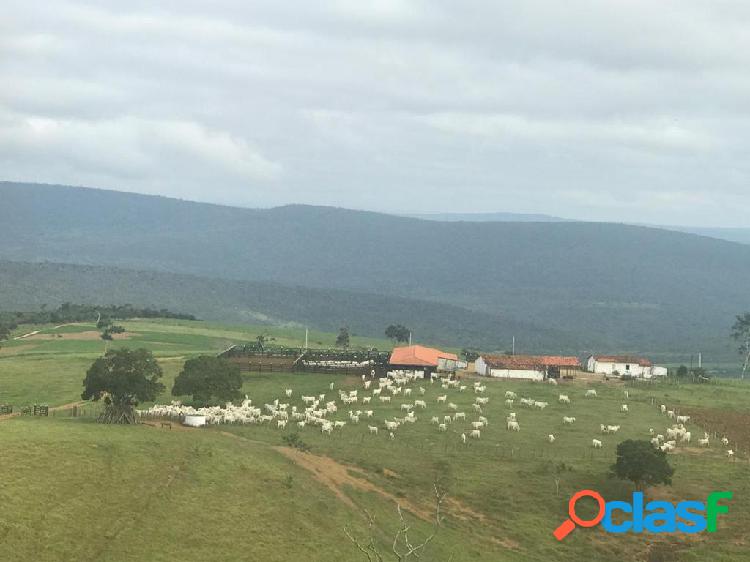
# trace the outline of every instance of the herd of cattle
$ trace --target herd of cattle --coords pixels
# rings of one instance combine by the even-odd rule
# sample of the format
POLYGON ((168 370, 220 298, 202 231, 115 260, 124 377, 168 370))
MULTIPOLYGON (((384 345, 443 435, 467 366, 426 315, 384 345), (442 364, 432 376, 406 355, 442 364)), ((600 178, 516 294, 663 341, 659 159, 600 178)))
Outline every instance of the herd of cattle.
MULTIPOLYGON (((337 393, 328 399, 326 394, 299 396, 298 404, 294 404, 296 391, 286 387, 282 396, 260 407, 254 405, 247 395, 238 407, 229 402, 223 406, 196 408, 176 402, 166 405, 156 405, 138 414, 150 416, 183 419, 187 416, 204 416, 207 424, 268 424, 282 430, 293 424, 299 429, 317 427, 324 434, 331 434, 349 424, 355 425, 366 420, 369 434, 378 435, 381 429, 386 432, 388 439, 394 440, 399 432, 418 421, 417 412, 425 412, 429 409, 440 409, 439 415, 431 415, 429 421, 440 432, 447 432, 450 426, 462 443, 467 443, 467 439, 480 439, 483 430, 489 423, 487 408, 491 398, 485 395, 486 384, 477 381, 470 385, 460 380, 432 375, 425 379, 423 371, 388 371, 386 378, 371 378, 363 375, 360 388, 349 390, 337 389, 334 382, 329 383, 329 390, 337 393), (469 412, 461 411, 454 401, 456 396, 467 391, 475 395, 469 412), (425 380, 431 385, 439 384, 442 390, 435 398, 434 406, 426 400, 425 380), (383 416, 379 424, 376 414, 379 405, 392 411, 398 399, 400 416, 383 416), (347 415, 341 420, 344 409, 347 415)), ((692 436, 685 426, 690 416, 680 416, 662 404, 659 411, 676 422, 662 434, 650 427, 651 443, 662 451, 670 453, 677 447, 678 443, 690 444, 692 436)), ((546 402, 526 397, 519 398, 515 392, 508 390, 505 394, 505 405, 508 410, 513 410, 516 404, 532 410, 543 410, 550 405, 546 402)), ((516 411, 508 411, 505 420, 506 430, 519 432, 522 428, 516 411)), ((620 429, 620 425, 600 424, 600 434, 616 434, 620 429)), ((629 414, 629 394, 626 389, 619 414, 629 414)), ((574 425, 576 416, 566 415, 562 417, 562 428, 574 425)), ((568 394, 559 394, 558 403, 571 406, 573 402, 568 394)), ((597 399, 597 390, 589 389, 583 393, 584 399, 597 399)), ((598 449, 605 446, 601 438, 592 438, 590 446, 598 449)), ((698 442, 701 446, 710 446, 709 435, 705 434, 698 442)), ((547 443, 554 443, 557 437, 553 431, 546 436, 547 443)), ((728 448, 726 456, 733 458, 734 452, 728 448)), ((726 447, 729 441, 725 437, 721 441, 726 447)))

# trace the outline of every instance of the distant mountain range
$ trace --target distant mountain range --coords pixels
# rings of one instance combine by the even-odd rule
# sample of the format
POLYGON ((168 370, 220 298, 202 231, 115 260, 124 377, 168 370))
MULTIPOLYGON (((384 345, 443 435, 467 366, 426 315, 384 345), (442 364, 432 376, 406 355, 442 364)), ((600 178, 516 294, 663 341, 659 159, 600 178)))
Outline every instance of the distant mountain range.
MULTIPOLYGON (((490 212, 486 213, 444 213, 412 214, 404 215, 409 217, 442 222, 584 222, 543 214, 534 214, 499 212, 490 212)), ((693 227, 689 226, 675 226, 636 224, 636 226, 652 227, 709 237, 746 244, 750 244, 750 228, 693 227)))
POLYGON ((511 213, 505 212, 489 212, 487 213, 437 213, 415 214, 408 214, 404 216, 426 220, 430 220, 444 222, 569 222, 568 219, 542 214, 511 213))
MULTIPOLYGON (((525 351, 688 353, 696 351, 728 357, 734 353, 727 335, 735 314, 750 308, 750 246, 657 228, 600 223, 558 222, 440 222, 343 209, 294 205, 264 210, 227 207, 157 197, 71 187, 0 183, 0 220, 6 236, 0 247, 0 259, 17 262, 54 262, 102 267, 109 272, 101 281, 131 274, 111 274, 112 268, 177 274, 171 288, 153 292, 164 300, 172 293, 179 302, 138 301, 132 304, 160 305, 210 318, 205 309, 199 310, 194 289, 179 292, 190 276, 211 281, 193 281, 216 301, 216 310, 228 311, 234 301, 241 317, 258 313, 279 321, 295 320, 328 330, 340 323, 360 326, 364 335, 381 335, 387 317, 414 324, 424 318, 423 326, 437 341, 504 350, 511 336, 522 332, 520 347, 525 351), (312 298, 327 305, 316 307, 306 302, 312 298), (261 295, 269 298, 263 308, 257 305, 261 295), (409 311, 396 319, 398 307, 409 311), (373 307, 382 307, 383 315, 375 315, 373 307), (242 294, 257 295, 243 301, 242 294), (250 282, 268 285, 241 285, 250 282)), ((114 284, 107 302, 122 301, 128 284, 114 284)), ((39 290, 61 298, 66 281, 57 281, 58 292, 41 283, 39 290)), ((3 302, 22 300, 24 285, 16 285, 18 291, 3 302)), ((13 279, 22 274, 5 263, 0 265, 13 279)), ((27 292, 34 274, 24 276, 27 292)), ((157 286, 168 287, 167 278, 160 277, 157 286)))

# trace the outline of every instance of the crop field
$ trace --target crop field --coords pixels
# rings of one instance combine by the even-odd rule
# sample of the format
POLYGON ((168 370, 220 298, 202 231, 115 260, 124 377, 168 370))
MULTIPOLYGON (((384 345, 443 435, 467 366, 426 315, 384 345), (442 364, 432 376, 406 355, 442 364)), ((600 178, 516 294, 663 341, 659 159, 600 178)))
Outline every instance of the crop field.
MULTIPOLYGON (((362 540, 372 538, 387 556, 399 521, 395 504, 401 505, 415 543, 434 532, 434 485, 447 494, 441 507, 442 523, 420 559, 433 561, 602 560, 623 561, 746 560, 750 538, 750 427, 745 423, 750 386, 728 380, 705 385, 641 385, 578 379, 557 385, 481 379, 487 390, 480 395, 473 393, 474 377, 463 378, 464 392, 427 381, 410 382, 411 396, 362 404, 361 397, 371 395, 357 378, 306 374, 247 375, 244 390, 258 408, 277 399, 303 409, 302 396, 324 394, 339 405, 331 419, 348 422, 329 437, 313 426, 223 425, 201 429, 165 428, 155 419, 135 427, 111 427, 63 414, 48 418, 15 417, 0 422, 0 506, 0 546, 16 559, 57 560, 285 560, 341 561, 366 560, 346 536, 344 529, 362 540), (715 534, 683 535, 608 535, 598 528, 577 530, 561 544, 550 533, 566 517, 568 497, 582 488, 596 489, 608 500, 629 498, 633 485, 609 476, 617 444, 624 439, 649 439, 649 427, 662 434, 671 422, 658 411, 661 403, 687 414, 704 425, 687 424, 694 440, 667 456, 675 471, 673 485, 649 488, 647 497, 670 500, 702 499, 713 490, 731 490, 735 495, 715 534), (423 398, 428 407, 415 409, 417 422, 399 426, 391 440, 383 422, 405 416, 400 404, 423 398), (731 461, 717 438, 706 449, 696 443, 703 430, 727 435, 738 455, 731 461), (542 410, 505 402, 505 391, 550 404, 542 410), (489 420, 479 439, 461 440, 481 414, 489 420), (440 431, 430 418, 451 415, 456 411, 467 414, 440 431), (357 389, 360 401, 346 407, 338 398, 338 391, 357 389), (306 454, 283 445, 293 432, 310 450, 306 454), (516 413, 521 431, 507 431, 505 420, 510 410, 516 413), (349 418, 348 409, 374 412, 355 425, 349 418), (600 424, 621 425, 617 434, 601 434, 600 424), (489 398, 479 414, 473 406, 477 395, 489 398), (568 394, 572 404, 559 404, 558 394, 568 394), (563 415, 577 418, 573 425, 562 425, 563 415), (586 389, 596 389, 598 397, 584 398, 586 389), (602 449, 591 448, 593 438, 603 441, 602 449), (368 425, 379 427, 377 435, 369 433, 368 425)), ((57 405, 78 401, 85 369, 102 350, 105 342, 53 337, 12 341, 0 355, 0 403, 46 402, 57 405)), ((257 330, 174 321, 125 322, 129 336, 109 345, 152 348, 164 368, 167 390, 186 356, 221 350, 229 342, 253 341, 257 330)), ((86 333, 92 326, 67 326, 66 334, 86 333)), ((299 329, 274 336, 299 342, 299 329)), ((333 342, 331 334, 315 334, 322 342, 333 342)))

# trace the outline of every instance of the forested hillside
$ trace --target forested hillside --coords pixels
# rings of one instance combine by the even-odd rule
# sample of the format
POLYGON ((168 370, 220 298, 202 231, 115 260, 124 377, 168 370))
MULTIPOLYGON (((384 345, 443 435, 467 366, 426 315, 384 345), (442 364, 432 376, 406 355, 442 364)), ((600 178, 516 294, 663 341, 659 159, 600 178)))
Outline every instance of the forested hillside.
MULTIPOLYGON (((598 348, 732 353, 726 337, 734 315, 750 306, 750 246, 660 229, 599 223, 551 222, 440 222, 332 208, 289 206, 261 211, 194 203, 163 198, 87 189, 0 183, 0 220, 11 234, 0 247, 0 258, 19 261, 53 261, 192 274, 227 279, 272 282, 291 286, 364 292, 405 299, 437 302, 454 310, 453 317, 427 324, 463 340, 470 324, 479 333, 479 318, 486 317, 506 328, 481 338, 498 342, 520 325, 533 326, 532 333, 571 334, 558 342, 598 348)), ((366 321, 350 299, 338 302, 350 324, 366 321)), ((287 320, 297 319, 293 310, 269 307, 263 314, 287 320)), ((183 310, 179 303, 148 301, 152 304, 183 310)), ((205 317, 204 311, 187 311, 205 317)))

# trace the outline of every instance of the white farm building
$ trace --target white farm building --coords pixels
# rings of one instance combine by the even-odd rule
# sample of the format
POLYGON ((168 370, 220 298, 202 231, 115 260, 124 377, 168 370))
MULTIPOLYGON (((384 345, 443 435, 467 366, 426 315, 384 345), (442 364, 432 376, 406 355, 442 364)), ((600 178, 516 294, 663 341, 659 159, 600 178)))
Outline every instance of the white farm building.
POLYGON ((609 376, 620 376, 627 375, 637 378, 649 379, 653 377, 666 376, 667 372, 666 368, 653 365, 650 360, 640 357, 624 355, 592 355, 587 359, 586 368, 589 372, 601 374, 609 376))
POLYGON ((542 380, 548 377, 559 377, 562 371, 568 372, 580 369, 580 363, 577 357, 549 356, 512 355, 501 355, 481 354, 474 363, 475 372, 480 375, 501 378, 536 380, 542 380))

